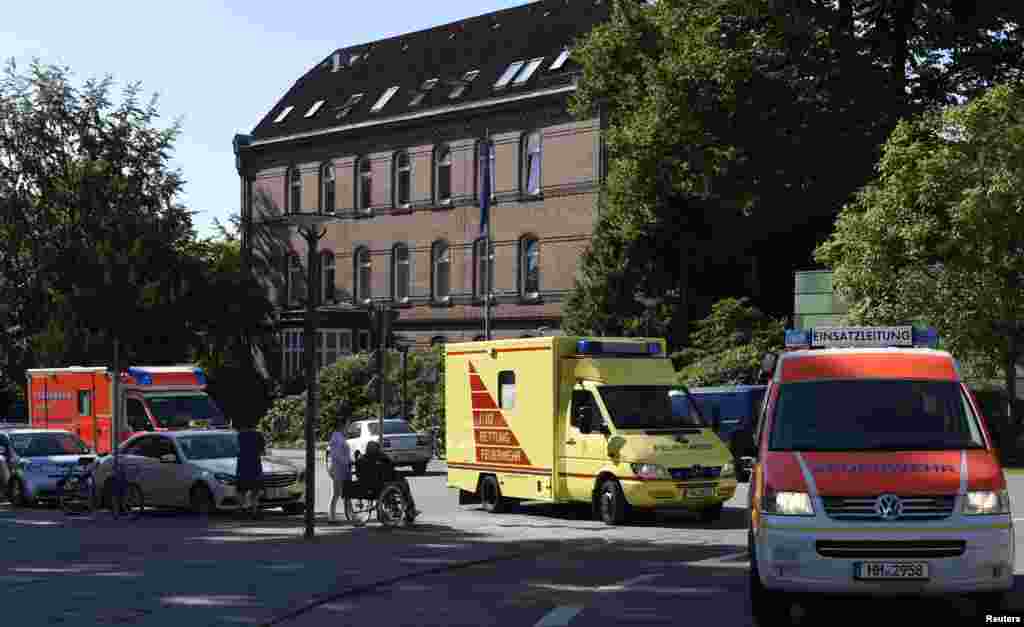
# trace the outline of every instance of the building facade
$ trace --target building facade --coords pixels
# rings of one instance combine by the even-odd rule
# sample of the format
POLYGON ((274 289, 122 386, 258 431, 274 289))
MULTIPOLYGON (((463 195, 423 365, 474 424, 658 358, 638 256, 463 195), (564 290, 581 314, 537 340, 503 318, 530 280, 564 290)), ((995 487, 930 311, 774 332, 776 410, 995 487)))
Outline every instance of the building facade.
POLYGON ((578 259, 592 236, 604 167, 601 112, 579 118, 569 114, 568 103, 580 75, 571 50, 574 41, 609 16, 608 0, 546 0, 410 34, 335 51, 297 81, 248 136, 236 136, 235 147, 241 186, 245 257, 277 305, 281 353, 270 358, 285 379, 301 371, 301 337, 306 297, 315 291, 319 297, 317 350, 322 364, 371 345, 368 308, 381 303, 398 312, 393 331, 417 346, 482 338, 486 277, 491 276, 491 337, 507 338, 559 332, 564 301, 573 285, 578 259), (289 213, 326 213, 314 285, 306 285, 306 242, 281 221, 289 213), (490 142, 490 255, 486 251, 480 226, 481 146, 490 142))

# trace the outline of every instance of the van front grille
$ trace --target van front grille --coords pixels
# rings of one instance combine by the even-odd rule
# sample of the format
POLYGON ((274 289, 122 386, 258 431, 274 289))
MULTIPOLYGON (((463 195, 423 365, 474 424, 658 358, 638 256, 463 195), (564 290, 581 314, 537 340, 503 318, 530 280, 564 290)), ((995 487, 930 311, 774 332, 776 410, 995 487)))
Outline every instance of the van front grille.
POLYGON ((703 479, 716 478, 720 476, 721 470, 721 466, 692 466, 694 467, 674 468, 670 468, 669 471, 674 480, 680 480, 703 479))
MULTIPOLYGON (((938 520, 949 517, 954 509, 956 497, 952 495, 941 495, 939 496, 899 496, 903 509, 898 517, 887 522, 938 520)), ((877 497, 851 497, 830 496, 822 498, 826 514, 831 518, 841 520, 883 520, 876 510, 877 497)))
POLYGON ((822 540, 816 542, 816 549, 819 555, 825 557, 855 559, 853 558, 920 559, 954 557, 962 555, 965 550, 965 540, 918 540, 896 541, 872 540, 822 540))
POLYGON ((297 475, 293 473, 283 473, 279 474, 264 474, 263 479, 263 487, 268 488, 286 487, 295 483, 297 479, 297 475))

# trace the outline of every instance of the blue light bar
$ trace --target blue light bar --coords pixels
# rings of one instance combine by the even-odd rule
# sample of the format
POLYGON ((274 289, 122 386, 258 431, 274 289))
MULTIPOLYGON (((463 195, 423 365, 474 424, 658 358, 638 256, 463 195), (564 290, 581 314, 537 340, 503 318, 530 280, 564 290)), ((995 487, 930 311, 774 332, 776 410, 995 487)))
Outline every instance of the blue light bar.
POLYGON ((785 348, 862 347, 923 347, 938 348, 938 331, 932 327, 917 328, 906 326, 872 327, 820 327, 803 330, 797 329, 787 329, 785 333, 785 348))
POLYGON ((661 344, 657 342, 648 343, 648 350, 649 354, 655 355, 660 354, 661 350, 661 344))
POLYGON ((633 355, 637 356, 658 355, 662 352, 660 343, 650 342, 645 343, 633 342, 621 342, 594 340, 577 340, 577 354, 604 355, 633 355))
POLYGON ((194 368, 193 372, 197 380, 200 385, 207 385, 207 380, 203 371, 201 368, 194 368))
POLYGON ((130 367, 128 370, 128 374, 134 378, 139 385, 153 385, 153 380, 151 374, 138 368, 130 367))

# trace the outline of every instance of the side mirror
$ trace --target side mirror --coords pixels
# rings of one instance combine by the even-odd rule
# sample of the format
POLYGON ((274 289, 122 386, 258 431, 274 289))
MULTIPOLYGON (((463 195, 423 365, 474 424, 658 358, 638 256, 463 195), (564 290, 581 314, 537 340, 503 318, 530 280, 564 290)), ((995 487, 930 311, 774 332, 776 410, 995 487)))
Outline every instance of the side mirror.
POLYGON ((176 455, 172 453, 161 455, 160 460, 161 463, 177 463, 177 459, 176 455))
POLYGON ((608 453, 610 457, 617 457, 626 443, 626 439, 618 434, 610 438, 608 442, 608 453))
POLYGON ((593 407, 579 407, 576 414, 578 428, 582 434, 590 434, 593 430, 593 407))

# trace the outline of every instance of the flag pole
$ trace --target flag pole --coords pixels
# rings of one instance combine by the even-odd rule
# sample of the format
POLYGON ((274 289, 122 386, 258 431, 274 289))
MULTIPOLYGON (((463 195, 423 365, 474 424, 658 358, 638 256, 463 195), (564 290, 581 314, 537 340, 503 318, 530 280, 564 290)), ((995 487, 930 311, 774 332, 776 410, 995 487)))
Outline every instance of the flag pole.
POLYGON ((482 178, 481 185, 481 225, 484 231, 484 248, 485 270, 483 280, 484 316, 484 336, 487 341, 491 341, 491 295, 492 289, 491 280, 493 260, 491 256, 491 234, 489 214, 491 196, 493 192, 491 188, 491 150, 489 129, 485 129, 485 136, 482 144, 481 165, 482 178))

